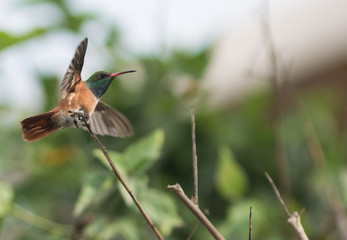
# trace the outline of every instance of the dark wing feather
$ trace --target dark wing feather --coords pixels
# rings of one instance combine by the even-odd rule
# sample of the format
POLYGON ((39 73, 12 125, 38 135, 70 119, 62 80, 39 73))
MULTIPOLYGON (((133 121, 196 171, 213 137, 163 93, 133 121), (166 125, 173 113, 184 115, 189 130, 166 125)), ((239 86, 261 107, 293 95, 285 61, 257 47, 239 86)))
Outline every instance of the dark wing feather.
MULTIPOLYGON (((102 135, 107 135, 119 137, 124 137, 129 136, 133 134, 133 130, 131 125, 129 121, 123 114, 101 101, 100 100, 91 116, 89 122, 92 130, 95 134, 102 135)), ((83 129, 87 130, 86 128, 83 129)))
POLYGON ((67 70, 61 83, 61 94, 62 98, 65 98, 68 93, 73 90, 76 84, 80 81, 81 81, 81 73, 83 65, 88 42, 88 38, 85 38, 79 45, 76 50, 75 54, 67 70))

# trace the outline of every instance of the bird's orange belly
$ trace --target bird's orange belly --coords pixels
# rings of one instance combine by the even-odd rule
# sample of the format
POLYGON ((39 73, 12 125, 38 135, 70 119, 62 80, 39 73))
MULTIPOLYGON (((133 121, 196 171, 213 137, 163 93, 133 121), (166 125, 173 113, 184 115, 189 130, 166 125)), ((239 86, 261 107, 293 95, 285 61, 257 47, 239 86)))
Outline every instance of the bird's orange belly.
POLYGON ((68 93, 66 97, 62 99, 59 105, 64 114, 68 116, 70 114, 68 113, 80 112, 90 117, 94 110, 98 102, 98 100, 85 85, 82 81, 76 85, 75 90, 76 91, 68 93))

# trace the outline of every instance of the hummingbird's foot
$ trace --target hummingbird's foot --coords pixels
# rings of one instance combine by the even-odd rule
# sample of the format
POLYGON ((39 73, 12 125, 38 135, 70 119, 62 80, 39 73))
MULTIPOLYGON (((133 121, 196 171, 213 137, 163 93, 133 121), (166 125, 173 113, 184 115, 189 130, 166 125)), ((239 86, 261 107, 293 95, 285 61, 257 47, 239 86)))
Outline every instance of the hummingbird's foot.
POLYGON ((73 120, 76 127, 77 128, 79 128, 79 126, 75 118, 73 120))
POLYGON ((79 114, 78 118, 80 121, 82 127, 85 127, 90 128, 90 126, 88 122, 89 118, 89 116, 84 114, 80 115, 79 114))
POLYGON ((76 127, 76 128, 85 127, 88 125, 90 128, 90 125, 88 123, 89 116, 85 114, 82 112, 75 112, 69 111, 71 119, 72 117, 73 119, 73 121, 76 127))

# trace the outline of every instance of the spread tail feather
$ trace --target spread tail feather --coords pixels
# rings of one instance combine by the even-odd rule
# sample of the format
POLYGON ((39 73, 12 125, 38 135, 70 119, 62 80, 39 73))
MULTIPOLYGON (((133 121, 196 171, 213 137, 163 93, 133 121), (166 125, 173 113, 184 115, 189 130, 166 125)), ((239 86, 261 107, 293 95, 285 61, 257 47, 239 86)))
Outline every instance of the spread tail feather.
POLYGON ((30 142, 37 141, 45 137, 54 132, 58 128, 51 118, 56 112, 55 111, 51 111, 43 114, 24 119, 21 123, 22 131, 22 136, 25 141, 30 142))

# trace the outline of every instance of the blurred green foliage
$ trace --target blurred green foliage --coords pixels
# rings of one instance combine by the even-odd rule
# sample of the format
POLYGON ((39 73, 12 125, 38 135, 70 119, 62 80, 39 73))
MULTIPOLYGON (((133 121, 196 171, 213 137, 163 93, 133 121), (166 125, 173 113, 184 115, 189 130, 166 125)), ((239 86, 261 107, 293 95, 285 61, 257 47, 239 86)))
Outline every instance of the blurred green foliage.
POLYGON ((219 157, 218 162, 216 167, 215 176, 216 182, 215 184, 219 194, 227 200, 239 197, 243 195, 246 191, 248 187, 248 178, 243 170, 237 162, 234 157, 229 148, 224 146, 219 149, 219 157))
MULTIPOLYGON (((158 130, 148 136, 134 143, 122 153, 111 151, 109 153, 123 177, 148 213, 153 221, 157 222, 160 231, 167 236, 172 232, 173 228, 182 225, 183 221, 178 215, 175 203, 168 193, 150 188, 148 177, 146 173, 151 166, 159 159, 160 153, 164 140, 164 131, 158 130)), ((123 187, 117 180, 117 188, 123 201, 127 206, 129 210, 125 211, 120 210, 125 207, 120 204, 116 206, 113 212, 123 212, 123 214, 116 214, 113 220, 110 218, 111 223, 97 228, 95 232, 89 229, 94 229, 94 225, 99 223, 94 222, 89 225, 87 231, 92 238, 101 239, 108 239, 120 235, 127 239, 142 239, 145 234, 143 229, 137 227, 136 221, 127 226, 127 231, 122 231, 119 228, 119 218, 130 219, 139 218, 138 210, 135 206, 133 201, 123 187), (108 237, 103 237, 105 233, 108 237)), ((94 178, 90 178, 84 183, 73 212, 75 217, 79 217, 90 209, 93 209, 93 216, 98 219, 103 217, 103 213, 98 217, 98 208, 110 201, 110 192, 114 192, 115 184, 114 177, 108 174, 104 174, 97 180, 94 178)), ((110 172, 111 169, 103 154, 100 150, 96 150, 94 154, 110 172)))
POLYGON ((12 206, 13 198, 14 198, 14 194, 13 190, 9 185, 4 182, 0 182, 0 218, 1 220, 9 213, 12 206))
MULTIPOLYGON (((22 141, 18 118, 11 126, 0 127, 0 239, 154 239, 153 234, 121 185, 113 176, 102 154, 90 137, 88 133, 78 129, 61 130, 41 141, 29 144, 22 141)), ((118 41, 119 32, 111 25, 104 45, 112 56, 110 66, 117 65, 120 70, 134 65, 140 68, 143 75, 139 77, 142 82, 135 91, 121 81, 113 83, 103 99, 111 106, 115 106, 129 118, 135 129, 135 136, 123 139, 102 136, 101 141, 107 147, 112 158, 142 204, 164 235, 170 239, 186 239, 198 221, 167 189, 167 185, 179 182, 189 197, 193 187, 191 136, 189 107, 200 93, 199 81, 209 60, 209 48, 195 54, 179 50, 168 53, 165 57, 156 56, 131 56, 132 61, 117 54, 124 53, 118 41), (179 90, 178 86, 182 81, 185 87, 179 90)), ((209 209, 209 217, 227 239, 247 238, 249 207, 253 206, 253 239, 291 239, 295 237, 286 223, 286 217, 264 176, 267 170, 277 183, 279 178, 274 157, 274 132, 271 114, 273 103, 272 94, 261 92, 230 108, 212 109, 202 97, 196 104, 196 126, 197 152, 199 160, 199 201, 201 209, 209 209)), ((338 233, 331 208, 321 188, 322 179, 314 165, 307 147, 307 141, 301 127, 301 113, 293 108, 286 111, 281 122, 281 127, 289 161, 291 192, 284 192, 283 196, 291 211, 307 208, 303 215, 303 224, 311 239, 337 239, 338 233)), ((345 128, 340 128, 335 113, 341 108, 342 96, 319 87, 304 94, 299 102, 307 109, 328 160, 328 171, 333 183, 345 206, 347 202, 346 135, 345 128)), ((98 17, 91 13, 77 14, 68 7, 65 1, 49 1, 63 13, 62 23, 45 29, 35 29, 21 36, 16 36, 6 32, 0 32, 0 51, 62 29, 76 36, 85 24, 91 21, 98 21, 98 17)), ((62 76, 53 76, 48 73, 36 73, 46 98, 43 111, 49 110, 58 102, 57 89, 62 76)), ((192 239, 212 239, 206 229, 200 226, 192 239)), ((25 1, 26 5, 39 4, 47 1, 25 1)), ((0 114, 5 114, 8 106, 1 106, 0 114)))

